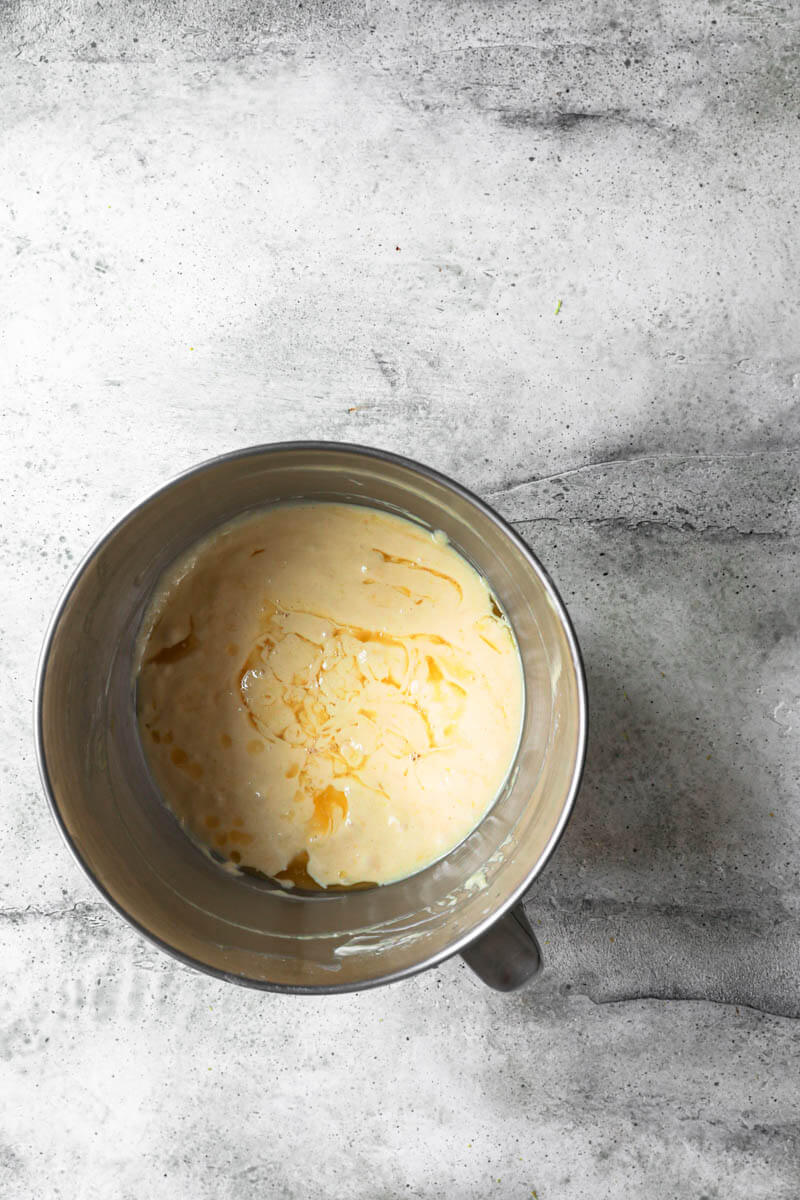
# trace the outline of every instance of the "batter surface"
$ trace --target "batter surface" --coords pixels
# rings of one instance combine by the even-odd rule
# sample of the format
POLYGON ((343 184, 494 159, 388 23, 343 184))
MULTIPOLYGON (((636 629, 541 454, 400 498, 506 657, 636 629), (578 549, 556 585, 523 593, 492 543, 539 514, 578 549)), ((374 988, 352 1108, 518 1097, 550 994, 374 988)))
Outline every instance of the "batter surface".
POLYGON ((161 580, 138 637, 138 717, 142 741, 155 778, 167 803, 192 834, 231 862, 302 886, 385 883, 408 876, 446 853, 469 833, 492 804, 514 759, 521 726, 523 691, 521 666, 513 634, 481 577, 442 537, 401 518, 348 504, 313 503, 272 507, 223 526, 173 565, 161 580))

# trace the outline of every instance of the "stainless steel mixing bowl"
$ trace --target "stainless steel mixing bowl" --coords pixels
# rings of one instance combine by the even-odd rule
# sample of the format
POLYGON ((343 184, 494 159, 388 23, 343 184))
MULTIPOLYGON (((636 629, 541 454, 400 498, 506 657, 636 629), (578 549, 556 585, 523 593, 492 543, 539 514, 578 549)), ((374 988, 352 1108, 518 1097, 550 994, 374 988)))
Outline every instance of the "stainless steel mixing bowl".
POLYGON ((543 568, 514 531, 480 500, 431 469, 387 453, 342 443, 280 443, 237 451, 200 465, 161 488, 121 520, 86 557, 66 589, 46 637, 37 681, 36 734, 41 775, 56 820, 79 864, 113 907, 147 937, 185 963, 231 981, 286 992, 333 992, 359 989, 400 979, 460 952, 488 983, 507 990, 530 978, 539 967, 538 947, 518 901, 554 850, 571 812, 584 761, 587 726, 585 683, 577 643, 563 604, 543 568), (193 542, 221 523, 250 508, 299 499, 355 502, 411 516, 432 529, 441 529, 485 577, 514 626, 524 666, 526 699, 523 734, 517 760, 499 800, 471 835, 445 858, 410 878, 384 887, 340 893, 294 894, 268 882, 222 870, 192 844, 163 804, 147 771, 137 732, 131 662, 136 634, 151 591, 164 568, 193 542))

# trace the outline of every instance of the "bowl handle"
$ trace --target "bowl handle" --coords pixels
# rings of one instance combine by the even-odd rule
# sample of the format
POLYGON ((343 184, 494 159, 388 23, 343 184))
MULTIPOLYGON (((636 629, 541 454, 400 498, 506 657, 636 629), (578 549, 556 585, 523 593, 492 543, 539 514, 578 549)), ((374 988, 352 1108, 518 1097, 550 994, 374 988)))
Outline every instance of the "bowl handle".
POLYGON ((531 981, 540 971, 542 965, 541 952, 536 938, 521 902, 511 909, 462 952, 462 956, 469 966, 485 984, 497 990, 506 992, 516 990, 531 981))

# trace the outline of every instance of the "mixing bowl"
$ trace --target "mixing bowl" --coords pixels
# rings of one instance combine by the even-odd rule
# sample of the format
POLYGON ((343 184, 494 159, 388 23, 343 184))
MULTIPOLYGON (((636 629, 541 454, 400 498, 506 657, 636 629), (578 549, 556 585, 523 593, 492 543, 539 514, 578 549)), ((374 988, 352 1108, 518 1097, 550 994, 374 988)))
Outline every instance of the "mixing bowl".
POLYGON ((110 904, 150 940, 188 965, 234 982, 277 991, 308 993, 349 991, 398 980, 460 953, 488 984, 506 990, 529 980, 540 967, 539 947, 518 901, 554 850, 574 803, 584 760, 587 725, 585 682, 577 643, 564 606, 544 569, 512 529, 486 505, 454 482, 421 465, 385 452, 345 444, 309 442, 252 447, 208 461, 168 483, 126 515, 87 555, 66 589, 46 636, 37 682, 36 733, 41 776, 56 820, 77 861, 110 904), (223 870, 190 841, 161 800, 148 772, 137 730, 132 662, 136 633, 152 590, 165 566, 214 527, 250 509, 297 500, 350 502, 398 513, 444 533, 486 579, 515 629, 524 670, 526 696, 523 731, 517 758, 497 802, 472 833, 446 857, 413 876, 387 886, 344 892, 292 892, 269 881, 223 870))

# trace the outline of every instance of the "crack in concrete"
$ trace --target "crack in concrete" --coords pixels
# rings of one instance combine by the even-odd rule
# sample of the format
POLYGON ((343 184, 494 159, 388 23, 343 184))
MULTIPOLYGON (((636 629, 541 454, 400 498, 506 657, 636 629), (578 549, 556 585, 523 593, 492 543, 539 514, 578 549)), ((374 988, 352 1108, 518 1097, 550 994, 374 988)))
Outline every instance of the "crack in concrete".
POLYGON ((619 108, 602 111, 570 110, 520 109, 505 106, 497 109, 501 123, 508 128, 534 129, 539 131, 554 130, 561 133, 570 133, 584 126, 609 125, 637 128, 673 133, 677 131, 675 125, 635 114, 631 111, 619 108))
POLYGON ((11 924, 21 923, 29 919, 61 919, 68 917, 84 915, 89 916, 104 915, 109 912, 108 906, 100 902, 84 901, 78 901, 71 905, 56 906, 49 908, 32 905, 4 908, 0 908, 0 921, 7 921, 11 924))
POLYGON ((571 985, 564 985, 564 995, 584 997, 597 1007, 602 1006, 637 1002, 688 1003, 698 1003, 709 1004, 720 1007, 732 1008, 737 1012, 744 1010, 763 1016, 767 1016, 789 1021, 800 1021, 800 1011, 782 1011, 776 1007, 758 1005, 737 1001, 728 1001, 693 992, 680 993, 647 991, 637 992, 622 991, 603 997, 592 995, 590 991, 571 985))
POLYGON ((644 526, 658 526, 670 529, 676 532, 705 536, 729 535, 741 538, 757 537, 774 540, 789 540, 800 536, 800 530, 773 530, 753 528, 747 529, 732 525, 695 525, 689 522, 678 522, 652 518, 598 517, 555 515, 515 516, 507 517, 514 526, 541 523, 600 525, 634 530, 644 526))
MULTIPOLYGON (((738 461, 755 458, 774 457, 774 453, 765 448, 753 451, 703 454, 689 454, 673 452, 659 452, 654 454, 610 459, 584 463, 544 475, 536 475, 515 481, 510 481, 495 491, 488 493, 487 498, 492 500, 496 497, 502 497, 522 488, 549 481, 572 477, 584 473, 605 468, 627 467, 639 464, 656 464, 661 462, 676 463, 708 463, 738 461)), ((789 455, 800 454, 800 447, 782 447, 777 453, 789 455)))

